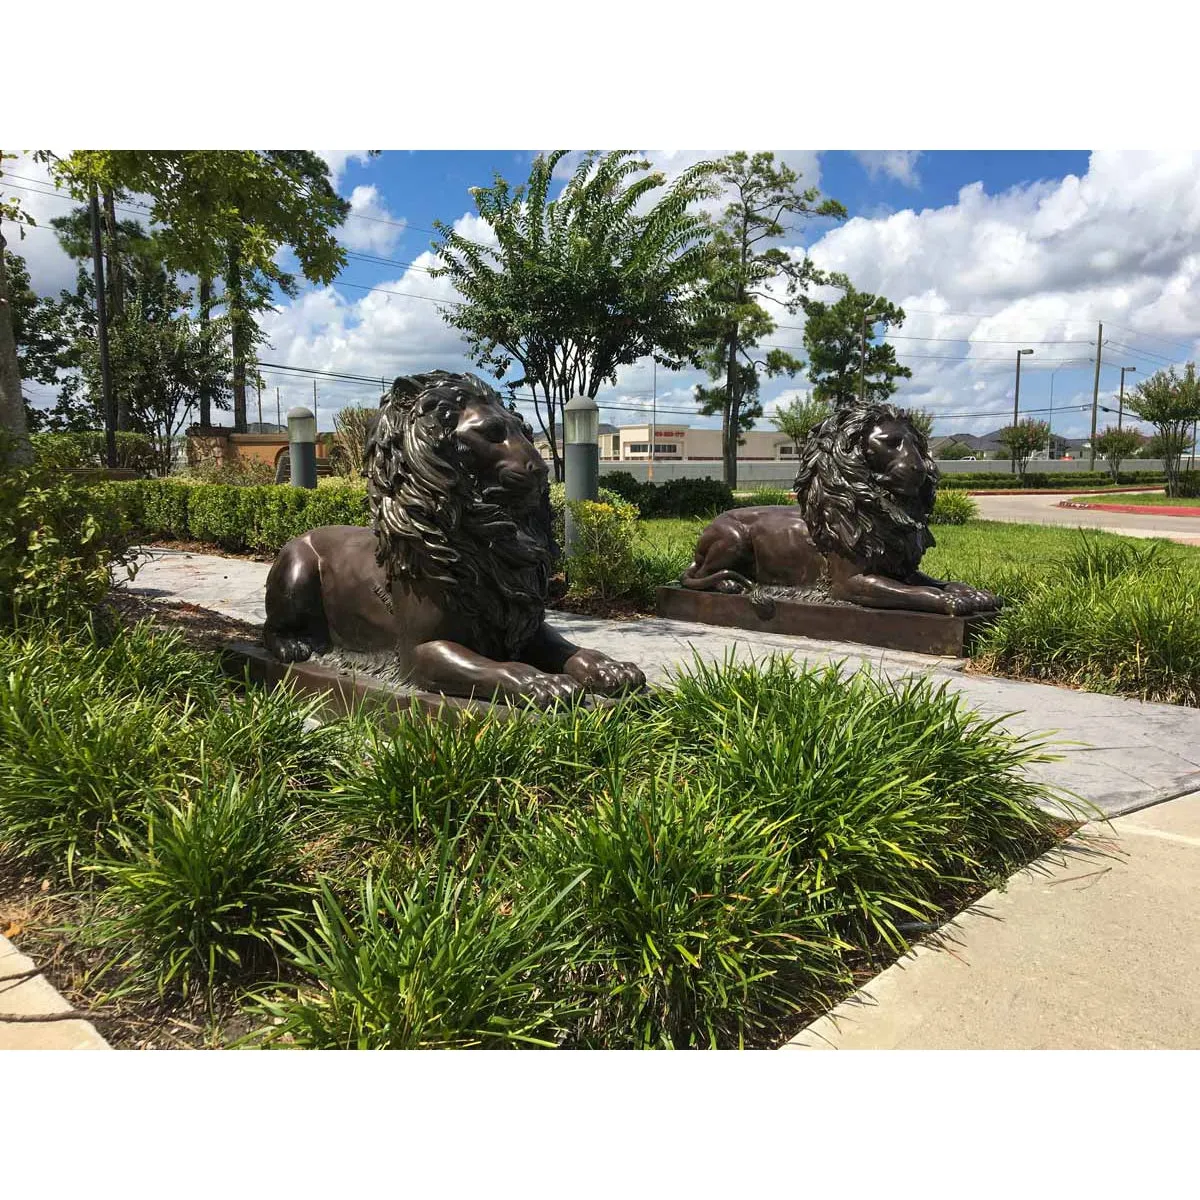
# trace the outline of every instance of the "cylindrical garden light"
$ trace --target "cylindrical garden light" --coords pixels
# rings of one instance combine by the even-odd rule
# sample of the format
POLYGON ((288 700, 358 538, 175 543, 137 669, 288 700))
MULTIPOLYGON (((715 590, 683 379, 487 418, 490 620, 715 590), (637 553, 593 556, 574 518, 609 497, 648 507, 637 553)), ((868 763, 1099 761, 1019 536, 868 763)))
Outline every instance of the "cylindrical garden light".
POLYGON ((315 448, 317 435, 316 418, 310 408, 299 406, 290 409, 287 414, 289 442, 290 480, 294 486, 312 489, 317 487, 316 459, 315 448))
POLYGON ((565 495, 568 503, 565 518, 565 551, 568 556, 573 552, 576 539, 576 533, 570 501, 597 500, 599 484, 599 447, 598 443, 599 407, 594 398, 577 395, 567 403, 564 410, 564 447, 565 495))

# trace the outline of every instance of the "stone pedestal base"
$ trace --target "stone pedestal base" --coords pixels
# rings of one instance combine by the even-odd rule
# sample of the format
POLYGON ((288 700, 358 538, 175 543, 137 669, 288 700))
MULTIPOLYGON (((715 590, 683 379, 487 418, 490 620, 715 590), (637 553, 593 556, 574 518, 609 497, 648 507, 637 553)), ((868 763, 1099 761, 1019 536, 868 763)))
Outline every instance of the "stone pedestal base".
POLYGON ((661 617, 771 633, 804 636, 818 639, 861 643, 900 651, 959 657, 968 653, 974 633, 988 622, 988 617, 957 617, 906 611, 772 599, 756 606, 747 595, 734 595, 669 586, 657 590, 657 612, 661 617))
MULTIPOLYGON (((263 646, 247 642, 229 642, 220 653, 223 671, 240 680, 248 674, 250 681, 270 689, 288 680, 300 694, 321 696, 323 715, 335 717, 361 706, 368 706, 385 715, 417 707, 452 721, 461 713, 493 715, 505 720, 525 710, 521 704, 455 697, 425 691, 380 679, 365 673, 344 673, 328 666, 310 662, 282 663, 263 646)), ((615 702, 604 697, 588 696, 589 705, 605 706, 615 702)))

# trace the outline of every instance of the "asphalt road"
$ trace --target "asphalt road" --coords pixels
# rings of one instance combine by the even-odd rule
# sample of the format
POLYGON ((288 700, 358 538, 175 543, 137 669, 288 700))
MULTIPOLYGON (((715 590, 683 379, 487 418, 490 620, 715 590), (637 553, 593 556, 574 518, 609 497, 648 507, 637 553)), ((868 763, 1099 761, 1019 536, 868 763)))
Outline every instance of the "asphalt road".
MULTIPOLYGON (((981 518, 997 521, 1100 529, 1129 536, 1146 537, 1161 537, 1191 545, 1200 545, 1200 518, 1108 512, 1058 507, 1060 501, 1069 498, 1065 496, 1022 495, 1018 496, 976 495, 981 518)), ((1113 502, 1120 503, 1120 497, 1112 497, 1113 502)))

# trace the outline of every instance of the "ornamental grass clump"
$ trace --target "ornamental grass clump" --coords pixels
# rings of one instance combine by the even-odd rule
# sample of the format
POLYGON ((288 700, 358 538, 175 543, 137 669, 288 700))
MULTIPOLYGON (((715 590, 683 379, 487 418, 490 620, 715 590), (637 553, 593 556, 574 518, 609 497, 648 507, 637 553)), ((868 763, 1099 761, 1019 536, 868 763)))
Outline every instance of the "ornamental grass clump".
POLYGON ((777 1034, 783 1022, 846 981, 838 956, 841 946, 798 887, 789 857, 789 819, 779 819, 705 783, 690 781, 676 760, 643 779, 595 797, 591 806, 557 808, 513 844, 521 878, 564 884, 578 878, 579 908, 570 925, 582 953, 567 966, 574 985, 586 998, 586 1016, 570 1030, 567 1045, 604 1048, 713 1047, 759 1044, 777 1034))
POLYGON ((561 1042, 566 1026, 582 1018, 582 1003, 559 985, 567 967, 579 962, 581 950, 569 931, 574 924, 575 883, 530 889, 513 884, 487 841, 468 847, 442 829, 421 861, 403 879, 364 878, 354 902, 346 906, 327 885, 314 902, 314 917, 294 935, 280 940, 290 966, 305 982, 260 1001, 273 1023, 262 1032, 267 1043, 313 1048, 386 1049, 553 1047, 561 1042))
POLYGON ((295 827, 297 813, 280 781, 259 776, 244 782, 235 772, 212 776, 205 767, 176 800, 160 797, 148 806, 142 833, 129 839, 119 856, 98 860, 91 865, 106 887, 106 917, 96 931, 105 941, 128 947, 121 953, 133 981, 185 998, 200 992, 209 996, 221 983, 250 981, 266 972, 279 973, 274 947, 287 919, 297 917, 305 888, 295 827))
POLYGON ((694 761, 696 782, 738 797, 748 811, 788 822, 789 862, 811 910, 826 915, 832 931, 863 951, 881 943, 897 950, 907 942, 902 926, 928 920, 971 882, 996 877, 1050 843, 1051 821, 1035 804, 1043 789, 1025 778, 1021 768, 1046 756, 1039 744, 1009 735, 966 709, 958 697, 924 679, 894 682, 865 673, 847 675, 840 667, 800 671, 789 659, 775 657, 757 664, 695 664, 664 698, 664 715, 681 750, 694 761))

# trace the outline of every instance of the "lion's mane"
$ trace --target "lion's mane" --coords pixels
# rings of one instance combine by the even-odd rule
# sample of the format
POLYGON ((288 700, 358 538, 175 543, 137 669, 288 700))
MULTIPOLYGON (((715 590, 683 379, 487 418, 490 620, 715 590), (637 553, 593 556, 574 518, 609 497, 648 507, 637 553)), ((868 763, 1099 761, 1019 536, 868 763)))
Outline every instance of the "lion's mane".
POLYGON ((795 489, 810 536, 823 554, 835 554, 864 565, 865 569, 902 580, 911 577, 926 550, 936 543, 928 527, 936 493, 938 474, 923 433, 909 422, 905 414, 888 404, 853 404, 841 407, 811 431, 801 450, 795 489), (890 492, 885 478, 871 471, 865 456, 865 435, 877 422, 890 418, 907 423, 917 438, 928 478, 916 497, 901 497, 890 492))
POLYGON ((499 489, 482 487, 455 435, 459 415, 468 401, 479 398, 502 407, 500 395, 474 375, 436 371, 397 379, 383 398, 368 439, 364 468, 377 543, 377 561, 386 569, 389 587, 398 586, 436 597, 437 602, 477 621, 481 635, 496 631, 499 653, 511 658, 541 624, 558 547, 553 542, 548 485, 536 504, 515 512, 499 489))

